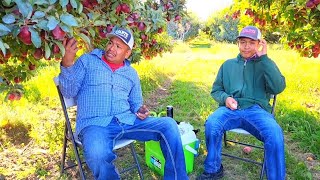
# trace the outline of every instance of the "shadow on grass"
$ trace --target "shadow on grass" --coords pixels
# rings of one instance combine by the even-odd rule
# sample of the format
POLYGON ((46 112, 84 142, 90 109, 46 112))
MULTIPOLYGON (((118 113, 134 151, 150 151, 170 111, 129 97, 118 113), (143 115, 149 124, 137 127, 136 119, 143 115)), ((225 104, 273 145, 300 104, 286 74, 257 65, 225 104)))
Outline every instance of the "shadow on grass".
POLYGON ((300 109, 292 108, 289 103, 284 101, 278 103, 277 111, 276 117, 279 123, 285 132, 285 133, 290 134, 290 137, 296 142, 298 142, 300 148, 305 152, 312 152, 315 156, 320 157, 320 120, 319 122, 320 115, 318 112, 304 109, 300 109))
POLYGON ((21 145, 26 145, 31 141, 31 137, 29 135, 30 127, 28 127, 22 123, 20 122, 10 123, 10 122, 1 127, 2 134, 3 133, 1 138, 0 141, 3 142, 9 142, 16 146, 21 145))

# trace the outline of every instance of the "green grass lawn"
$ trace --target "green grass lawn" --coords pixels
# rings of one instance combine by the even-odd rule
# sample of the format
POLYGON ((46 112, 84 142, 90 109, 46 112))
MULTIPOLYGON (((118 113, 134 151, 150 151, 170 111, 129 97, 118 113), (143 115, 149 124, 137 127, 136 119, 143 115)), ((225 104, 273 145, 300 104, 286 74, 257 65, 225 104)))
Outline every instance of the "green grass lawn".
MULTIPOLYGON (((11 103, 0 101, 0 157, 5 160, 0 164, 0 173, 10 179, 22 179, 26 178, 45 179, 57 179, 59 175, 59 162, 63 132, 63 117, 56 91, 52 78, 58 74, 59 66, 43 67, 37 76, 24 84, 26 90, 25 95, 20 101, 11 103)), ((237 45, 218 43, 212 43, 211 48, 191 48, 186 44, 178 44, 172 54, 168 53, 149 61, 144 61, 134 65, 141 78, 144 96, 148 100, 154 90, 160 87, 166 82, 171 81, 171 85, 169 89, 169 95, 157 99, 160 105, 155 111, 165 110, 166 105, 172 105, 174 109, 174 116, 177 121, 187 121, 200 130, 197 135, 201 142, 201 146, 199 150, 199 156, 195 157, 194 169, 189 178, 193 179, 203 171, 203 162, 206 154, 203 124, 209 114, 217 108, 217 104, 210 96, 211 87, 219 67, 226 59, 235 57, 238 53, 237 45)), ((308 169, 305 154, 310 153, 320 158, 320 83, 320 59, 308 59, 299 57, 294 51, 282 49, 280 45, 269 45, 268 55, 275 61, 286 78, 287 88, 278 97, 276 112, 276 118, 284 130, 286 138, 286 149, 287 179, 318 179, 320 170, 319 160, 315 160, 315 165, 308 169)), ((259 172, 258 166, 223 158, 223 163, 227 172, 224 179, 257 179, 259 172)), ((136 146, 138 150, 139 158, 144 170, 145 179, 160 179, 158 175, 149 170, 144 163, 144 144, 137 141, 136 146)), ((228 152, 241 153, 241 148, 236 145, 226 149, 228 152)), ((261 160, 261 152, 255 151, 250 155, 255 159, 261 160)), ((67 174, 61 179, 68 179, 73 175, 67 174)), ((259 144, 252 138, 243 138, 259 144)), ((129 178, 138 179, 137 174, 129 178)), ((1 99, 5 96, 0 94, 1 99)))

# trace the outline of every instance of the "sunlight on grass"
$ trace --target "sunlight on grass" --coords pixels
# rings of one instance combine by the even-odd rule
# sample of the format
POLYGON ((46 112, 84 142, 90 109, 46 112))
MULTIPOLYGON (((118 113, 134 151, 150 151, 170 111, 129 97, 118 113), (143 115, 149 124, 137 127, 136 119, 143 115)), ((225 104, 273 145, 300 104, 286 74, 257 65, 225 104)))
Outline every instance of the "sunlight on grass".
MULTIPOLYGON (((150 93, 168 81, 173 81, 169 90, 170 95, 164 99, 157 99, 162 104, 169 104, 174 106, 174 118, 179 121, 187 121, 200 130, 198 137, 201 141, 200 155, 195 160, 194 172, 190 174, 190 180, 203 170, 205 148, 203 124, 207 117, 217 108, 217 104, 210 95, 211 87, 220 66, 226 59, 234 58, 238 53, 238 46, 233 44, 211 42, 211 48, 191 48, 187 43, 180 43, 174 48, 173 53, 166 53, 161 57, 156 57, 152 60, 145 60, 133 65, 140 76, 144 97, 149 98, 150 93)), ((25 89, 24 97, 20 101, 10 102, 0 101, 0 140, 1 144, 0 153, 6 149, 22 148, 29 143, 33 143, 42 148, 48 150, 46 156, 56 153, 60 153, 61 148, 64 120, 55 86, 52 80, 59 72, 58 63, 57 66, 45 67, 39 71, 39 75, 24 83, 25 89), (23 136, 28 140, 24 142, 15 142, 8 130, 17 131, 22 129, 28 132, 23 136)), ((287 86, 284 92, 279 95, 276 111, 276 118, 285 131, 287 137, 294 140, 304 152, 310 152, 319 157, 320 153, 320 72, 320 59, 308 59, 300 57, 293 50, 284 50, 281 45, 269 45, 267 55, 275 61, 286 78, 287 86)), ((298 179, 305 178, 310 175, 303 162, 292 155, 287 153, 288 179, 298 179)), ((34 167, 28 163, 24 168, 30 170, 22 171, 0 168, 0 173, 8 174, 12 177, 26 178, 32 174, 44 178, 49 171, 38 165, 34 167)), ((246 178, 255 178, 259 170, 254 166, 243 165, 234 167, 236 172, 244 173, 250 171, 246 178)), ((158 177, 146 169, 146 176, 158 177)), ((39 156, 29 157, 34 161, 39 156)), ((234 162, 226 160, 228 165, 234 162)), ((143 157, 143 147, 140 153, 143 157)), ((254 155, 257 159, 262 157, 254 155)), ((60 157, 55 155, 56 160, 60 157)), ((233 168, 232 165, 226 168, 233 168)), ((5 97, 1 93, 0 97, 5 97)), ((42 162, 41 157, 38 162, 42 162)))

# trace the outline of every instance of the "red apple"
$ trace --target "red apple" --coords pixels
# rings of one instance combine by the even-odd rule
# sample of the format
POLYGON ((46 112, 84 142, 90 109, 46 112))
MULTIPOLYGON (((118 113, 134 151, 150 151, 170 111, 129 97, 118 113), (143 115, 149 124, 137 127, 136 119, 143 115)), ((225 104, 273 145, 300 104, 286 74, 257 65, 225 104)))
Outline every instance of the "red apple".
POLYGON ((35 59, 39 59, 43 58, 43 50, 41 48, 37 48, 33 54, 33 55, 35 59))
POLYGON ((3 55, 2 51, 1 50, 1 55, 2 55, 5 60, 7 60, 11 57, 11 53, 8 49, 6 53, 4 56, 3 55))
POLYGON ((177 21, 181 20, 181 16, 180 15, 176 15, 175 17, 175 21, 177 21))
POLYGON ((66 6, 67 12, 71 12, 73 8, 71 4, 70 5, 70 1, 66 6))
POLYGON ((247 154, 251 153, 252 149, 251 147, 247 146, 243 148, 243 152, 246 154, 247 154))
POLYGON ((121 3, 121 11, 125 13, 130 13, 130 8, 127 4, 123 3, 122 5, 121 3))
POLYGON ((171 5, 169 2, 166 4, 164 4, 164 9, 166 10, 170 9, 171 5))
POLYGON ((128 23, 129 26, 134 26, 134 20, 132 16, 131 15, 126 18, 126 19, 128 23))
POLYGON ((171 21, 171 18, 169 14, 167 14, 166 19, 168 22, 171 21))
POLYGON ((114 26, 110 24, 108 24, 106 30, 107 30, 107 34, 108 33, 112 32, 114 26))
POLYGON ((56 54, 60 53, 60 49, 58 45, 56 44, 54 44, 53 49, 53 54, 56 54))
POLYGON ((24 44, 29 45, 33 44, 32 43, 31 38, 31 32, 29 31, 29 27, 27 26, 22 26, 20 29, 20 34, 19 32, 18 37, 24 44))
POLYGON ((148 42, 145 42, 141 45, 146 49, 148 49, 150 46, 148 42))
POLYGON ((15 9, 11 12, 14 14, 18 16, 22 15, 21 14, 19 11, 18 7, 17 9, 15 9))
POLYGON ((21 77, 15 77, 14 80, 15 83, 20 83, 22 81, 21 77))
POLYGON ((36 69, 36 66, 34 64, 30 63, 28 67, 29 67, 29 71, 30 69, 31 71, 36 69))
POLYGON ((27 57, 28 53, 28 50, 24 51, 23 52, 22 50, 21 55, 23 58, 27 57))
POLYGON ((141 38, 144 42, 145 41, 148 39, 148 36, 144 34, 141 34, 141 38))
POLYGON ((301 49, 302 46, 299 44, 297 44, 296 47, 296 49, 299 49, 297 50, 301 49))
POLYGON ((8 96, 8 100, 12 101, 16 99, 16 94, 14 93, 10 93, 8 96))
POLYGON ((61 40, 63 40, 66 34, 67 33, 63 31, 59 25, 57 25, 52 31, 52 32, 54 39, 61 40))
POLYGON ((156 43, 158 42, 154 39, 152 39, 152 43, 151 41, 152 45, 158 44, 156 43))
POLYGON ((116 8, 116 13, 118 16, 121 12, 121 4, 119 4, 116 8))
POLYGON ((140 31, 144 31, 146 28, 146 27, 145 23, 141 22, 140 21, 137 25, 137 26, 140 31))
POLYGON ((320 0, 313 0, 313 3, 317 6, 319 3, 320 5, 320 0))
POLYGON ((161 27, 160 28, 159 27, 157 31, 160 35, 163 31, 163 28, 161 27))
POLYGON ((106 27, 102 26, 99 26, 98 28, 99 36, 103 39, 105 39, 107 36, 107 32, 106 27))
POLYGON ((93 6, 91 2, 89 1, 91 0, 82 0, 81 2, 84 7, 89 9, 93 9, 93 6))
POLYGON ((306 3, 306 7, 312 9, 316 7, 316 6, 312 0, 310 0, 306 3))
POLYGON ((90 0, 92 6, 94 7, 98 5, 98 1, 96 0, 90 0))
POLYGON ((137 13, 132 13, 131 15, 134 20, 139 20, 137 19, 141 16, 137 13))

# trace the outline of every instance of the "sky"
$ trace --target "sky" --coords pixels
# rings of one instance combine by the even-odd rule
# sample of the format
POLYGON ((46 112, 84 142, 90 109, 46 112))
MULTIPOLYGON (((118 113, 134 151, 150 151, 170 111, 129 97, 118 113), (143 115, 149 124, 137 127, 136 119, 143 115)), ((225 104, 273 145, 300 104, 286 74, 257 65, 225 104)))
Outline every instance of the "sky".
POLYGON ((218 11, 223 9, 226 7, 230 6, 233 2, 233 0, 187 0, 186 6, 188 11, 191 11, 195 13, 201 20, 205 21, 210 15, 216 11, 218 11))

